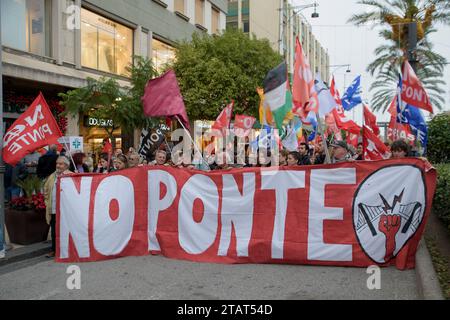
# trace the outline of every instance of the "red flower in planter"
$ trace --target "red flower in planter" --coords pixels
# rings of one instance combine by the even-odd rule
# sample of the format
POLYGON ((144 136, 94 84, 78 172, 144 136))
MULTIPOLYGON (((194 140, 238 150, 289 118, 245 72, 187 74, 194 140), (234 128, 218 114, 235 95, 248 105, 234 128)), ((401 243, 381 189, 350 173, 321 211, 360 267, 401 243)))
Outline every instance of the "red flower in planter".
POLYGON ((24 211, 32 209, 27 198, 23 197, 18 197, 20 198, 13 199, 10 204, 12 209, 24 211))
POLYGON ((34 206, 35 209, 41 210, 45 210, 46 208, 44 195, 41 193, 36 194, 38 195, 33 195, 32 198, 32 202, 34 206))
POLYGON ((15 199, 11 201, 11 208, 18 210, 22 210, 24 211, 32 209, 39 210, 45 210, 46 208, 44 195, 41 193, 36 194, 38 195, 33 195, 31 198, 21 197, 15 199))

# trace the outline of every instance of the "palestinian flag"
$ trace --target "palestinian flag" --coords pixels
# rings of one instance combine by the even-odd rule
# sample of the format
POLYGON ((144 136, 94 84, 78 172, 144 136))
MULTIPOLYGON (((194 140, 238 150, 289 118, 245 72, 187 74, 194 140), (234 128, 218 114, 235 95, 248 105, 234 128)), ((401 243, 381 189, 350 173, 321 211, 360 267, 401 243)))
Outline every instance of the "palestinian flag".
POLYGON ((265 98, 264 101, 264 106, 270 108, 276 126, 279 130, 281 136, 283 129, 283 121, 288 113, 292 110, 292 95, 290 89, 287 73, 287 67, 285 62, 284 62, 269 72, 263 82, 265 98))

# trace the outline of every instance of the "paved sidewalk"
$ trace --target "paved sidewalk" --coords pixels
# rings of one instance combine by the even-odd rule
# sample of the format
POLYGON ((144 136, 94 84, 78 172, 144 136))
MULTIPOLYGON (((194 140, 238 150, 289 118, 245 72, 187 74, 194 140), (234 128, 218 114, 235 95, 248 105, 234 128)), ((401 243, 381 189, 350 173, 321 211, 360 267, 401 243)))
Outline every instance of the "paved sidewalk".
POLYGON ((146 256, 144 257, 130 257, 102 262, 79 264, 81 271, 81 290, 68 290, 66 286, 68 265, 55 263, 42 257, 31 259, 28 265, 23 261, 16 266, 12 264, 0 268, 0 299, 184 299, 364 299, 368 300, 385 299, 389 300, 406 299, 420 299, 415 270, 400 271, 394 268, 386 268, 381 270, 381 290, 368 290, 366 284, 369 276, 364 268, 351 268, 284 265, 231 265, 196 263, 169 259, 159 256, 146 256))
POLYGON ((21 247, 6 251, 5 259, 0 259, 0 267, 9 264, 33 258, 51 252, 51 241, 45 241, 47 242, 38 243, 31 245, 21 247))

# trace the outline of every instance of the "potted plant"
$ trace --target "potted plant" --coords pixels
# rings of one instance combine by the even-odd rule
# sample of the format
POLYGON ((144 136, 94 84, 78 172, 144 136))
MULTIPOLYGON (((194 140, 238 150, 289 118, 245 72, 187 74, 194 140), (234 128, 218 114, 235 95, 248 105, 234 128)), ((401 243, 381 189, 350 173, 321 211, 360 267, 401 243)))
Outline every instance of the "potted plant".
POLYGON ((17 182, 17 185, 22 188, 24 192, 24 196, 12 200, 9 207, 5 212, 5 221, 9 236, 12 243, 23 245, 28 245, 47 240, 49 228, 45 216, 45 206, 44 197, 41 191, 42 187, 42 182, 37 176, 32 176, 17 182))

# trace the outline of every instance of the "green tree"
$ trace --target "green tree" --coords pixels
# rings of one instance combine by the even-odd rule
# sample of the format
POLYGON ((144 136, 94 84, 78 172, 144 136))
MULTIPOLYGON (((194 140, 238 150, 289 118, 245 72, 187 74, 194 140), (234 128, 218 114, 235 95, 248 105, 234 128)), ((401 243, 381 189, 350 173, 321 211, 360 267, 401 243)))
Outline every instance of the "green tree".
POLYGON ((239 30, 228 30, 219 36, 200 35, 195 34, 191 42, 182 42, 176 50, 176 60, 170 67, 175 70, 188 114, 191 119, 215 119, 226 104, 233 100, 235 101, 235 113, 251 115, 256 116, 258 111, 259 97, 256 91, 257 86, 262 86, 262 82, 268 71, 282 62, 282 57, 271 48, 268 40, 257 40, 254 36, 250 37, 239 30))
POLYGON ((358 26, 369 23, 382 28, 378 35, 386 41, 374 51, 377 57, 366 69, 373 75, 377 73, 377 80, 372 84, 370 89, 373 93, 372 106, 375 110, 386 110, 394 97, 398 81, 398 75, 402 62, 408 58, 408 23, 417 22, 417 33, 418 43, 415 55, 417 62, 417 75, 424 85, 434 107, 440 110, 443 108, 445 100, 443 97, 445 81, 442 80, 444 68, 447 62, 445 58, 433 50, 433 45, 430 41, 429 36, 436 31, 435 26, 440 23, 450 25, 450 1, 446 0, 382 0, 378 1, 368 0, 361 0, 357 3, 373 8, 363 13, 355 14, 348 20, 358 26))
POLYGON ((435 115, 429 123, 429 139, 428 146, 427 155, 429 159, 432 163, 450 163, 450 112, 435 115))
POLYGON ((150 60, 139 57, 135 57, 135 62, 127 68, 130 75, 130 87, 121 87, 115 78, 109 78, 103 77, 98 80, 89 78, 85 87, 75 89, 58 95, 62 99, 61 103, 66 109, 65 114, 72 115, 77 115, 82 114, 101 119, 112 119, 115 127, 103 127, 114 145, 115 141, 113 134, 114 130, 121 128, 123 135, 131 134, 135 128, 151 127, 158 122, 156 119, 146 118, 143 114, 141 98, 144 94, 145 87, 148 81, 157 74, 150 60))
POLYGON ((127 71, 130 76, 130 83, 131 85, 127 91, 122 103, 123 108, 128 108, 132 114, 130 126, 137 128, 147 128, 156 126, 159 122, 159 119, 145 117, 143 114, 143 108, 141 99, 144 95, 145 89, 148 81, 159 75, 154 67, 152 60, 138 56, 134 56, 134 64, 132 64, 127 67, 127 71))

